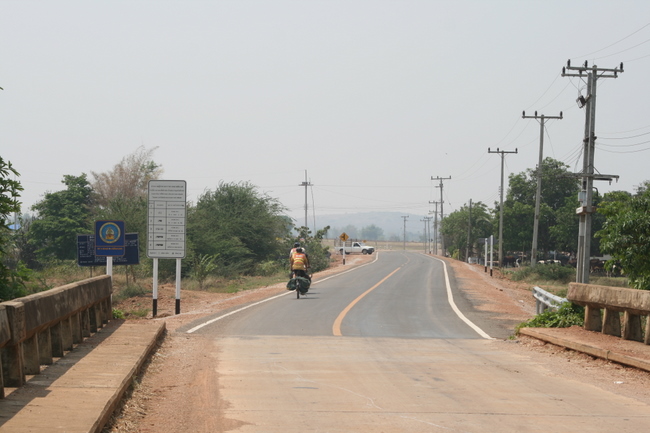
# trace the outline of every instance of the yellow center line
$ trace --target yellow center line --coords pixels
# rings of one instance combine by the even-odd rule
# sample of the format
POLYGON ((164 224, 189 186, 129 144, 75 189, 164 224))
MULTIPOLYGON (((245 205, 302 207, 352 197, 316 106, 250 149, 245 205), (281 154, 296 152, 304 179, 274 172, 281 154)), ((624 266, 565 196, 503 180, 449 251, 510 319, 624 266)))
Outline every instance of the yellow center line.
POLYGON ((339 315, 336 319, 333 325, 333 336, 342 336, 340 327, 342 322, 344 318, 354 305, 358 302, 369 293, 373 290, 379 286, 399 270, 402 268, 399 267, 385 277, 375 285, 369 289, 359 296, 346 307, 339 315))

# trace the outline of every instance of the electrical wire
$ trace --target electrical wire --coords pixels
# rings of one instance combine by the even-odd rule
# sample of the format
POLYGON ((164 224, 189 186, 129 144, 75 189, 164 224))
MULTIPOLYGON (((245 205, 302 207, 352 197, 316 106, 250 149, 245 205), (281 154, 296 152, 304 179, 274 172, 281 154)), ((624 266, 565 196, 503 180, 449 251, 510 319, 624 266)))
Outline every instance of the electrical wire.
POLYGON ((643 136, 650 135, 650 131, 646 133, 640 134, 632 136, 622 137, 604 137, 601 135, 599 135, 600 140, 601 139, 610 140, 615 140, 628 139, 635 138, 643 136))
POLYGON ((590 53, 580 56, 576 57, 572 57, 572 59, 580 59, 591 56, 591 55, 605 50, 625 40, 639 32, 649 26, 650 26, 650 23, 648 23, 643 26, 642 27, 621 39, 605 47, 590 53))

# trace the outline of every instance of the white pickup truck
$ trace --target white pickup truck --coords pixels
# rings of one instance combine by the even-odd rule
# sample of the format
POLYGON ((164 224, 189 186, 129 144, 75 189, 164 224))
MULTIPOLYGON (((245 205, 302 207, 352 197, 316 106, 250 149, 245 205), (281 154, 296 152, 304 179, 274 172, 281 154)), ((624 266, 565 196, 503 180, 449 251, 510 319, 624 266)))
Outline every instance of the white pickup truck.
POLYGON ((348 243, 344 246, 339 245, 334 248, 340 254, 342 254, 345 248, 345 254, 357 253, 368 254, 372 254, 376 249, 372 246, 366 245, 361 242, 355 242, 348 243))

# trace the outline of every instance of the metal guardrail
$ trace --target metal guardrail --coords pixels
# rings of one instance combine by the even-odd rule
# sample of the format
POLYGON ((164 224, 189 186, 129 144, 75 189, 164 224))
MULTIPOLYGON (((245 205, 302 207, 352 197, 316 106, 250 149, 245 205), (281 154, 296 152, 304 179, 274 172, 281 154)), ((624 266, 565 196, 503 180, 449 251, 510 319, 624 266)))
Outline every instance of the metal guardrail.
POLYGON ((536 314, 540 314, 549 309, 556 309, 564 303, 569 302, 567 299, 557 296, 544 290, 539 287, 535 286, 533 289, 533 295, 536 300, 536 314))

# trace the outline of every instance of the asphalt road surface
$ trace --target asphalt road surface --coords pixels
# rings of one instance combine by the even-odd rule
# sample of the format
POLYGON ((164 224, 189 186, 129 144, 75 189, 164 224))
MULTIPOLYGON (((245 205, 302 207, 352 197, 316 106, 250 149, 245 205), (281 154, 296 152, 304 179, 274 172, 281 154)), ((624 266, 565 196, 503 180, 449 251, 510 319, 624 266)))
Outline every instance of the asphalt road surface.
POLYGON ((289 293, 217 316, 204 318, 185 327, 182 331, 207 337, 206 356, 214 357, 214 373, 218 379, 222 431, 251 432, 549 432, 646 432, 650 424, 650 407, 642 402, 620 396, 577 382, 559 378, 533 361, 500 350, 481 325, 467 318, 472 316, 454 289, 453 275, 448 275, 442 261, 414 252, 381 252, 374 262, 313 284, 307 297, 298 298, 289 293))

